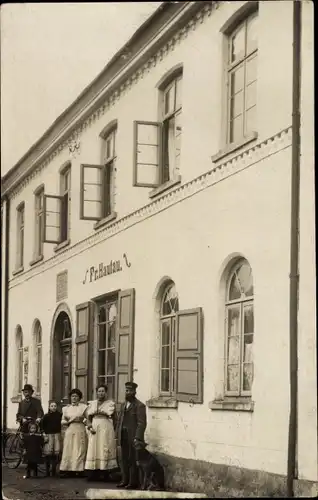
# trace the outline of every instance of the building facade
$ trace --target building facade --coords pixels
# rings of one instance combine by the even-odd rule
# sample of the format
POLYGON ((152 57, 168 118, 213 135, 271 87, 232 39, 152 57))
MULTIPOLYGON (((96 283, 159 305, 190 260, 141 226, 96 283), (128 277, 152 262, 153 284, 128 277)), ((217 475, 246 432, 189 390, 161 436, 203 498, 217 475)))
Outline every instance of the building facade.
MULTIPOLYGON (((201 485, 227 477, 237 480, 237 473, 286 476, 290 403, 289 336, 289 292, 291 207, 293 60, 293 2, 238 2, 175 2, 162 4, 90 85, 2 180, 2 208, 8 216, 8 262, 7 325, 2 322, 7 370, 6 424, 12 428, 23 383, 32 383, 45 408, 51 397, 66 404, 71 387, 81 388, 86 401, 93 398, 97 382, 107 382, 110 396, 119 402, 124 398, 124 383, 131 378, 138 384, 138 397, 147 403, 147 443, 162 456, 181 484, 201 485), (186 473, 190 466, 200 479, 186 473)), ((301 82, 301 131, 298 340, 298 414, 297 463, 299 480, 317 481, 317 396, 313 105, 313 40, 312 3, 302 3, 301 82)), ((270 479, 264 479, 263 490, 269 492, 270 479)))

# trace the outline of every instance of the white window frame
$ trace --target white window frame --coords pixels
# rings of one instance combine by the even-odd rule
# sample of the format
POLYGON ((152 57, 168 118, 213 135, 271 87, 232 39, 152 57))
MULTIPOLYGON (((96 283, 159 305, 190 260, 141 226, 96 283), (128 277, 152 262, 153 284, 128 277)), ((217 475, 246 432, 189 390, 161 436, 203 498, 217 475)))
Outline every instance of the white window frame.
POLYGON ((179 298, 177 292, 176 293, 178 298, 178 309, 173 314, 165 315, 163 313, 163 308, 164 300, 166 296, 173 287, 176 291, 176 287, 174 283, 170 282, 164 287, 161 299, 160 308, 160 316, 159 320, 160 328, 159 336, 160 340, 159 355, 159 396, 174 396, 176 393, 176 380, 175 357, 175 353, 176 345, 175 347, 176 337, 176 323, 177 313, 179 310, 179 298), (169 390, 167 391, 163 390, 161 385, 162 381, 162 371, 167 369, 162 367, 162 351, 164 346, 162 344, 162 331, 163 325, 168 323, 170 326, 169 349, 170 353, 169 372, 169 390))
MULTIPOLYGON (((249 51, 247 49, 247 25, 253 20, 258 17, 258 11, 256 10, 248 16, 236 26, 236 28, 228 34, 226 59, 227 85, 227 97, 226 142, 228 146, 239 142, 249 137, 254 133, 256 133, 255 126, 253 130, 246 130, 246 114, 248 110, 255 107, 257 112, 257 101, 254 105, 247 108, 246 97, 246 79, 247 63, 251 60, 255 58, 257 64, 258 51, 257 44, 255 48, 249 51), (244 80, 242 92, 243 92, 243 107, 242 132, 240 136, 236 137, 232 140, 231 133, 231 124, 232 120, 231 111, 231 75, 240 67, 242 67, 244 72, 244 80), (233 39, 240 30, 244 30, 244 54, 233 62, 231 62, 231 54, 233 39)), ((257 86, 257 77, 252 83, 256 82, 257 86)))
MULTIPOLYGON (((244 318, 244 307, 252 305, 254 315, 254 294, 251 296, 241 297, 233 300, 229 300, 229 296, 230 288, 233 276, 241 265, 244 264, 248 265, 252 271, 250 264, 245 260, 239 260, 231 269, 228 279, 226 290, 225 313, 225 356, 224 379, 224 392, 225 396, 233 397, 251 397, 252 393, 252 389, 247 391, 243 389, 244 350, 244 324, 243 326, 244 318), (227 371, 228 367, 228 349, 229 345, 228 324, 228 311, 235 308, 239 308, 239 379, 238 390, 234 391, 228 390, 228 375, 227 371)), ((247 334, 253 336, 253 340, 252 344, 254 348, 254 339, 255 332, 247 334)), ((251 362, 253 371, 254 371, 254 361, 251 362)), ((253 280, 253 273, 252 278, 253 280)), ((253 386, 253 379, 252 384, 253 386)))
POLYGON ((25 219, 25 205, 23 201, 17 208, 17 244, 16 265, 16 269, 18 269, 23 268, 24 262, 24 241, 25 219))
POLYGON ((42 186, 36 190, 35 195, 35 250, 34 254, 35 258, 43 256, 44 222, 44 187, 42 186))

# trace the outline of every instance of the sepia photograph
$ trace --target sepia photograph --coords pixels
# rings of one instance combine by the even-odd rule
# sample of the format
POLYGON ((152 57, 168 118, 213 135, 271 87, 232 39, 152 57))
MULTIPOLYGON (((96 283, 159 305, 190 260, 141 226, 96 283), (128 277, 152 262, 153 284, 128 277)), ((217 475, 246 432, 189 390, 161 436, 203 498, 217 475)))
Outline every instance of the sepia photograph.
POLYGON ((1 10, 1 398, 2 496, 4 500, 72 500, 124 498, 318 498, 317 354, 314 95, 314 3, 309 0, 200 1, 128 2, 2 3, 1 10))

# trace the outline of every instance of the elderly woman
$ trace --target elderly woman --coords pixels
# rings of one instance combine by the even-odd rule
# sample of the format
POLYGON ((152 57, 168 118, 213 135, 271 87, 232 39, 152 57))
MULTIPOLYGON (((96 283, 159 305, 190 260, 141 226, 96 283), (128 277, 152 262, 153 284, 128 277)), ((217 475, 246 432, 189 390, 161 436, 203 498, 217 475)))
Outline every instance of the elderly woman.
POLYGON ((83 475, 87 448, 87 437, 85 424, 84 424, 87 405, 79 402, 83 396, 81 391, 78 389, 72 389, 70 393, 71 404, 64 407, 62 411, 62 417, 61 424, 67 427, 64 436, 63 451, 60 466, 60 472, 64 475, 83 475))
POLYGON ((87 418, 87 426, 89 434, 88 441, 88 447, 85 467, 88 471, 88 480, 101 479, 108 480, 109 471, 118 467, 116 457, 116 445, 113 419, 115 416, 115 403, 111 400, 107 400, 107 385, 99 385, 96 390, 97 399, 91 402, 88 407, 86 412, 87 418))

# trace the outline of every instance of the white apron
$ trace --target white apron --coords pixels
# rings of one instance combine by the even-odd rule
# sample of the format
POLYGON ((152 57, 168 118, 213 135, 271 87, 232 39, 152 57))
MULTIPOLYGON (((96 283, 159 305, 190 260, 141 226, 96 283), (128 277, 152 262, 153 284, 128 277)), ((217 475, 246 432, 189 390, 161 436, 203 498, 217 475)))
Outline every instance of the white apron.
POLYGON ((62 425, 69 424, 64 434, 63 451, 60 466, 60 471, 72 471, 79 472, 84 471, 85 460, 87 449, 87 439, 86 428, 84 424, 85 414, 87 406, 80 402, 78 405, 69 405, 63 408, 62 413, 62 425), (77 417, 81 418, 81 422, 72 422, 77 417))

